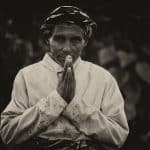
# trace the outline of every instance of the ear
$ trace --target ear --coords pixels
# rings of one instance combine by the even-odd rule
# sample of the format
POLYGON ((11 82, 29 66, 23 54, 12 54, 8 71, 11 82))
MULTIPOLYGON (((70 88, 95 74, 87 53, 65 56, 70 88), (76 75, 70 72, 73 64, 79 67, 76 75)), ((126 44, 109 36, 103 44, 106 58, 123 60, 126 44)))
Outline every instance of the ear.
POLYGON ((88 40, 84 40, 84 47, 86 47, 88 42, 88 40))
POLYGON ((45 42, 48 46, 49 44, 49 43, 48 39, 45 39, 45 42))

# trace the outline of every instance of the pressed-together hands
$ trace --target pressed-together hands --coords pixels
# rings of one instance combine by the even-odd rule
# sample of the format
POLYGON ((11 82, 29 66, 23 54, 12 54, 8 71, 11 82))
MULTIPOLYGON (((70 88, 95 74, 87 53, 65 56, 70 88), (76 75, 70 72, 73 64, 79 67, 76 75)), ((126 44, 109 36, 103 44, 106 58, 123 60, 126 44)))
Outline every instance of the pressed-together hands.
POLYGON ((57 90, 61 97, 68 103, 72 100, 75 94, 76 82, 74 72, 72 60, 72 57, 69 55, 68 55, 65 60, 64 66, 64 70, 61 76, 60 77, 59 82, 57 88, 57 90))

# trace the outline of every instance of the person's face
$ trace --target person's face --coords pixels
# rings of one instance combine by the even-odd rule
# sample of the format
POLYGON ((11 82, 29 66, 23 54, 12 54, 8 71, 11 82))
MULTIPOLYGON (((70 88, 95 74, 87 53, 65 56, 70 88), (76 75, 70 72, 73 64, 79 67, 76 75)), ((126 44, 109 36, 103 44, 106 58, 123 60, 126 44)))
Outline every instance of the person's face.
POLYGON ((53 59, 59 64, 62 66, 64 65, 65 59, 67 55, 71 55, 74 63, 81 54, 83 49, 86 45, 86 42, 84 38, 83 30, 80 26, 73 24, 70 25, 66 24, 62 24, 60 25, 56 25, 55 27, 52 35, 48 40, 50 47, 50 54, 53 59))

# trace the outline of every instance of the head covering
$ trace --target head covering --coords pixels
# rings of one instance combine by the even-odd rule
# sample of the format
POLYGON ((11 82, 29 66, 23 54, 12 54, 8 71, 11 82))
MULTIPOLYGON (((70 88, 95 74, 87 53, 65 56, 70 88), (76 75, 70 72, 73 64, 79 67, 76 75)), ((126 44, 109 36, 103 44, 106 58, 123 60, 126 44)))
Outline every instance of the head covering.
POLYGON ((51 34, 54 27, 54 26, 63 23, 67 23, 76 24, 83 28, 85 32, 85 36, 88 38, 90 38, 92 34, 92 30, 95 30, 97 25, 96 24, 89 16, 80 9, 74 6, 61 6, 53 10, 43 22, 40 29, 41 29, 42 33, 46 35, 50 35, 50 32, 51 34))

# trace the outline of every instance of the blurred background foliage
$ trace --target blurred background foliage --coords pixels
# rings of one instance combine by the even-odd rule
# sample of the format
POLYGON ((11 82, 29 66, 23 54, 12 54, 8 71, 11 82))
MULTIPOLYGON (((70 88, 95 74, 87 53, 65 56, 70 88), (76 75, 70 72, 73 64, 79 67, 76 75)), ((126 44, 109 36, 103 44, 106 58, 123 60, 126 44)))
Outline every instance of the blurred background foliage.
MULTIPOLYGON (((53 9, 61 5, 72 5, 77 6, 86 11, 98 24, 98 28, 91 40, 90 40, 86 49, 83 54, 83 59, 91 61, 96 64, 102 66, 112 73, 112 74, 116 79, 124 98, 125 104, 125 113, 126 113, 130 129, 130 133, 122 149, 122 150, 141 149, 147 150, 150 149, 150 81, 150 15, 149 4, 141 0, 139 1, 127 1, 105 0, 91 0, 87 1, 83 0, 50 0, 36 1, 33 0, 29 1, 1 1, 0 10, 0 85, 0 111, 1 113, 8 103, 9 103, 14 79, 19 69, 26 66, 41 60, 48 48, 41 37, 39 31, 40 24, 45 16, 53 9)), ((6 146, 0 141, 0 147, 5 150, 12 150, 12 148, 6 146)))

